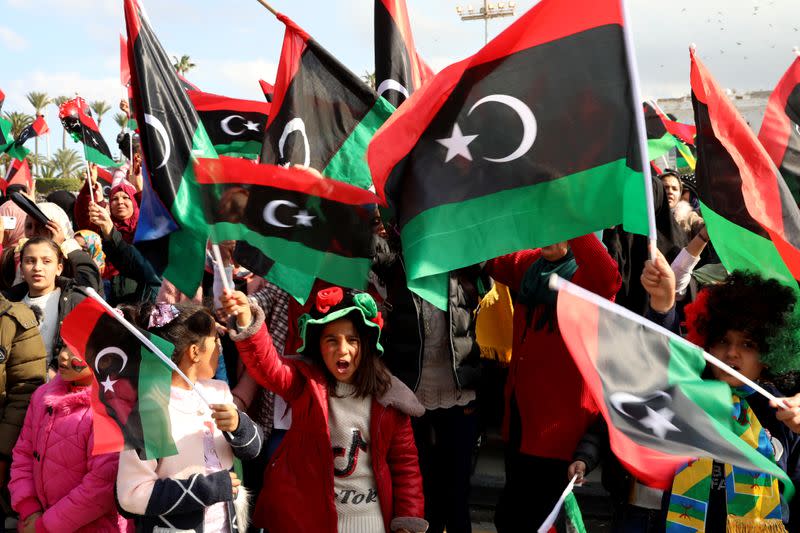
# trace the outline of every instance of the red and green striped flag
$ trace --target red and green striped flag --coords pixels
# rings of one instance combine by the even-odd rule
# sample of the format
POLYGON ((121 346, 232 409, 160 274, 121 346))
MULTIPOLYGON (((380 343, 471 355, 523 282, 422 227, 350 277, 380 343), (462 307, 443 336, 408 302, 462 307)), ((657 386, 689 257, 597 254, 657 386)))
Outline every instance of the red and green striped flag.
POLYGON ((32 138, 41 136, 49 132, 49 128, 45 120, 43 115, 38 115, 32 123, 22 130, 19 136, 16 140, 16 143, 19 147, 32 138))
POLYGON ((270 103, 231 98, 204 92, 191 90, 187 93, 201 120, 218 155, 222 155, 257 160, 261 154, 264 131, 270 110, 270 103))
POLYGON ((680 143, 673 134, 668 131, 661 115, 651 103, 645 101, 644 105, 645 123, 646 127, 648 144, 648 156, 650 161, 665 157, 673 149, 677 148, 680 143))
POLYGON ((193 159, 197 157, 216 157, 216 152, 196 111, 185 91, 186 82, 179 78, 169 57, 162 47, 142 10, 140 0, 125 0, 125 13, 128 41, 128 49, 134 112, 139 126, 143 153, 147 171, 140 218, 137 230, 137 240, 161 240, 160 257, 151 257, 157 268, 164 266, 163 276, 173 283, 183 294, 194 295, 202 279, 209 229, 204 216, 200 191, 194 175, 193 159))
POLYGON ((32 176, 28 162, 24 159, 14 159, 9 166, 5 179, 0 182, 0 187, 4 194, 9 185, 16 184, 24 185, 29 191, 33 191, 33 181, 32 176))
POLYGON ((5 118, 0 117, 0 153, 7 153, 16 160, 20 161, 25 159, 25 158, 30 152, 15 140, 11 133, 12 123, 5 118))
MULTIPOLYGON (((118 452, 127 449, 134 449, 144 461, 178 454, 172 435, 168 406, 170 395, 172 371, 160 358, 149 350, 94 298, 86 298, 67 315, 61 327, 61 334, 71 351, 85 360, 93 372, 93 386, 91 402, 94 413, 94 454, 118 452)), ((171 344, 157 336, 141 331, 157 347, 169 357, 174 348, 171 344)))
POLYGON ((271 164, 301 164, 318 170, 325 176, 366 189, 373 185, 365 157, 368 144, 377 130, 392 113, 394 107, 376 93, 284 14, 279 14, 278 19, 286 25, 282 51, 274 89, 271 111, 265 134, 260 162, 271 164))
POLYGON ((691 85, 697 135, 698 160, 696 170, 697 191, 704 220, 716 251, 727 270, 752 270, 796 288, 800 276, 800 211, 779 171, 744 119, 692 50, 691 55, 691 85))
POLYGON ((105 167, 117 167, 121 165, 115 161, 106 142, 100 132, 97 124, 92 117, 90 108, 84 99, 80 97, 75 98, 62 104, 59 108, 59 118, 67 131, 74 140, 83 144, 85 158, 89 161, 105 167))
POLYGON ((764 119, 759 134, 759 140, 767 151, 773 162, 779 169, 796 202, 800 204, 800 56, 792 64, 780 81, 769 99, 764 119))
POLYGON ((794 493, 793 485, 782 469, 738 436, 731 389, 725 382, 702 379, 708 355, 688 341, 619 306, 564 280, 559 280, 557 310, 559 330, 588 388, 608 426, 610 445, 615 455, 637 479, 650 486, 666 490, 670 488, 677 469, 691 460, 705 457, 749 470, 769 473, 783 481, 787 500, 794 493))
POLYGON ((409 288, 438 307, 446 308, 447 272, 518 250, 551 244, 622 223, 627 231, 648 234, 648 210, 639 145, 640 135, 631 73, 627 58, 622 10, 620 0, 542 0, 475 55, 447 68, 412 94, 375 136, 367 153, 376 189, 396 214, 401 234, 409 288))

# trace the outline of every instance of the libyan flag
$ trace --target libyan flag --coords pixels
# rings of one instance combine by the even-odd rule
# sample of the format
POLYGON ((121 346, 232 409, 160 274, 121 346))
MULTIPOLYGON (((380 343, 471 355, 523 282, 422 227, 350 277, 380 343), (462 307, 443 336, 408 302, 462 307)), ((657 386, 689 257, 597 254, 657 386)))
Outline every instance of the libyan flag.
POLYGON ((769 154, 773 162, 779 169, 791 192, 795 202, 800 203, 800 56, 792 64, 773 92, 768 102, 765 115, 758 138, 769 154))
POLYGON ((11 133, 12 123, 5 118, 0 117, 0 153, 8 153, 13 158, 18 161, 22 161, 30 152, 14 139, 11 133))
POLYGON ((270 109, 270 103, 230 98, 213 94, 190 90, 187 94, 198 113, 208 135, 218 155, 222 155, 257 160, 261 152, 264 132, 270 109))
POLYGON ((692 95, 697 131, 697 152, 696 183, 702 214, 715 249, 727 270, 751 270, 795 288, 800 277, 800 211, 780 173, 764 148, 723 90, 692 51, 691 56, 691 77, 692 95))
POLYGON ((638 143, 639 135, 626 54, 620 0, 543 0, 472 57, 447 68, 412 94, 374 137, 367 154, 377 192, 396 213, 405 257, 409 288, 436 306, 446 309, 447 272, 521 249, 552 244, 622 223, 627 231, 648 234, 647 207, 638 143))
POLYGON ((672 149, 677 148, 680 143, 673 134, 668 131, 662 117, 651 103, 644 103, 644 112, 648 146, 648 158, 652 161, 666 156, 672 149))
POLYGON ((87 160, 96 164, 107 167, 118 167, 119 163, 114 160, 107 144, 100 132, 97 124, 92 117, 89 106, 83 98, 77 97, 62 104, 59 108, 59 117, 65 129, 76 142, 82 142, 84 149, 84 155, 87 160))
POLYGON ((4 180, 0 181, 0 188, 5 195, 8 186, 14 184, 24 185, 28 191, 33 191, 33 181, 31 172, 27 160, 23 159, 14 159, 10 164, 4 180))
POLYGON ((153 259, 153 264, 166 266, 162 274, 184 294, 194 295, 202 280, 209 229, 204 216, 200 191, 195 179, 192 161, 196 157, 216 157, 216 152, 196 111, 185 91, 185 82, 178 77, 170 59, 159 42, 146 17, 142 15, 141 3, 137 0, 125 0, 125 14, 128 37, 128 51, 135 116, 139 125, 146 172, 142 211, 137 229, 137 240, 160 240, 158 248, 162 257, 153 259))
POLYGON ((287 25, 274 90, 271 111, 264 138, 260 162, 270 164, 298 164, 317 169, 325 176, 366 189, 373 185, 365 157, 367 147, 374 134, 394 110, 393 106, 380 97, 355 74, 349 70, 285 15, 279 14, 278 19, 287 25))
POLYGON ((783 481, 787 500, 795 490, 784 471, 737 436, 731 388, 725 382, 701 378, 707 364, 702 349, 635 314, 572 284, 565 283, 566 287, 559 290, 557 305, 558 324, 563 338, 590 392, 608 425, 610 445, 615 455, 637 479, 650 486, 668 491, 677 468, 696 458, 710 458, 748 470, 768 473, 783 481))
MULTIPOLYGON (((73 354, 82 357, 93 371, 91 402, 93 411, 94 441, 94 454, 112 453, 134 448, 142 460, 151 460, 178 454, 172 436, 168 406, 170 395, 172 371, 161 359, 150 351, 94 298, 86 298, 67 315, 61 327, 61 334, 73 354)), ((169 358, 175 347, 161 338, 142 331, 146 337, 169 358)))
POLYGON ((334 284, 364 290, 372 262, 373 244, 372 220, 377 197, 369 191, 331 179, 323 179, 305 169, 255 164, 246 160, 222 157, 218 159, 199 159, 195 170, 198 182, 204 186, 206 211, 213 220, 213 234, 220 240, 245 241, 278 264, 306 275, 308 283, 313 284, 313 278, 320 278, 334 284))

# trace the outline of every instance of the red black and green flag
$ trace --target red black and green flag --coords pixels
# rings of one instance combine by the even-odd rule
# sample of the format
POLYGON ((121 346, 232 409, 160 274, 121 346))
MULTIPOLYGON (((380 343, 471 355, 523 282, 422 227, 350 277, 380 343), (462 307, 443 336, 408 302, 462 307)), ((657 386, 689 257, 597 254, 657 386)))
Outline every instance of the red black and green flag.
POLYGON ((796 203, 800 203, 800 56, 792 64, 780 81, 769 99, 764 119, 759 134, 759 140, 765 148, 773 162, 779 169, 796 203))
POLYGON ((32 176, 28 162, 24 159, 13 159, 11 162, 4 180, 0 184, 1 191, 5 194, 8 186, 14 184, 24 185, 29 191, 33 191, 33 181, 32 176))
POLYGON ((165 264, 163 275, 185 294, 194 294, 202 279, 206 245, 209 231, 202 209, 200 190, 194 175, 193 158, 198 157, 216 157, 213 145, 167 54, 162 47, 141 8, 141 1, 125 0, 125 12, 135 116, 139 125, 146 172, 142 211, 137 229, 137 240, 151 240, 162 239, 166 250, 158 264, 165 264))
POLYGON ((652 104, 645 102, 644 107, 645 124, 647 133, 648 147, 648 157, 651 161, 665 156, 680 143, 667 129, 661 115, 652 104))
POLYGON ((706 457, 753 471, 768 472, 786 483, 786 492, 794 492, 784 471, 738 436, 730 386, 723 382, 701 378, 707 363, 702 349, 635 314, 572 284, 559 291, 557 305, 558 327, 590 393, 608 425, 611 448, 616 456, 637 479, 653 487, 669 489, 678 467, 693 459, 706 457))
POLYGON ((275 85, 271 111, 264 138, 260 162, 270 164, 299 164, 317 169, 325 176, 366 189, 373 186, 365 157, 368 143, 377 130, 395 109, 286 16, 279 14, 277 18, 287 26, 275 85))
POLYGON ((5 94, 0 88, 0 112, 2 109, 2 107, 4 103, 5 98, 5 94))
POLYGON ((374 9, 375 57, 375 76, 377 93, 387 99, 396 108, 428 79, 434 76, 432 71, 420 58, 415 47, 405 0, 375 0, 374 9))
POLYGON ((12 123, 5 118, 0 117, 0 153, 7 153, 15 160, 19 161, 24 160, 30 151, 17 142, 12 135, 11 131, 12 127, 12 123))
POLYGON ((256 101, 237 99, 196 91, 186 91, 196 110, 217 153, 221 155, 257 160, 261 152, 264 132, 270 109, 270 104, 256 101))
POLYGON ((78 97, 66 102, 59 107, 59 118, 63 126, 75 141, 83 143, 85 159, 102 166, 111 167, 119 166, 112 156, 108 146, 101 134, 98 126, 92 117, 90 108, 83 98, 78 97))
POLYGON ((223 157, 217 159, 199 159, 195 170, 198 183, 211 186, 206 191, 214 190, 214 194, 206 196, 206 210, 213 219, 213 233, 218 240, 246 241, 276 263, 305 274, 313 283, 313 278, 320 278, 334 284, 361 289, 365 288, 374 253, 371 221, 378 198, 373 193, 332 179, 323 179, 316 174, 304 169, 255 164, 246 160, 223 157))
POLYGON ((269 104, 272 102, 274 95, 274 86, 263 80, 259 80, 259 83, 266 100, 269 104))
MULTIPOLYGON (((178 454, 172 435, 168 405, 169 405, 172 371, 160 358, 149 350, 99 303, 92 298, 86 298, 67 315, 61 327, 61 335, 72 352, 83 358, 93 372, 93 386, 91 401, 93 410, 94 442, 93 454, 113 453, 128 449, 136 450, 141 460, 151 460, 178 454)), ((174 348, 170 343, 145 331, 141 332, 169 358, 174 348)))
POLYGON ((727 270, 752 270, 796 288, 800 275, 800 211, 777 168, 746 122, 692 50, 691 83, 696 128, 698 160, 696 170, 697 193, 700 201, 702 214, 715 249, 727 270))
POLYGON ((638 144, 639 137, 624 38, 623 19, 620 0, 542 0, 475 55, 444 70, 414 93, 374 137, 367 154, 377 192, 397 214, 410 288, 435 305, 445 308, 448 271, 522 249, 550 244, 623 223, 627 231, 648 234, 647 205, 638 144))
POLYGON ((17 146, 21 146, 31 138, 38 137, 47 133, 50 131, 43 115, 38 115, 36 119, 29 125, 23 129, 16 141, 17 146))

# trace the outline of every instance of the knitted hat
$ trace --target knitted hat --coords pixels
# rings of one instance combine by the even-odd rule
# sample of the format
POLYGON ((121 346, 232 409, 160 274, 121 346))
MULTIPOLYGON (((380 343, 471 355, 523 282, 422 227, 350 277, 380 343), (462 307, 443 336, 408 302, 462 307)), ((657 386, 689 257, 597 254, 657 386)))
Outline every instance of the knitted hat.
POLYGON ((379 356, 383 354, 383 349, 380 343, 380 334, 383 324, 383 319, 372 296, 363 292, 347 290, 335 286, 318 291, 314 305, 309 313, 302 315, 298 320, 298 325, 303 344, 299 349, 299 353, 304 353, 307 346, 316 344, 325 325, 342 318, 347 318, 358 324, 365 325, 370 338, 361 340, 367 341, 374 346, 379 356))

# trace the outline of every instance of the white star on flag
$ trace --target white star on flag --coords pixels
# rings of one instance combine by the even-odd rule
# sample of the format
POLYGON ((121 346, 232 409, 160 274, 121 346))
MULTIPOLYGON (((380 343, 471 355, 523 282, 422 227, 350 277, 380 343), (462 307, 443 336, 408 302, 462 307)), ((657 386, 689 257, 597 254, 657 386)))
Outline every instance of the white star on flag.
POLYGON ((109 375, 108 377, 108 374, 106 378, 101 384, 103 387, 103 392, 115 392, 113 385, 119 380, 111 380, 109 375))
POLYGON ((669 431, 680 432, 680 429, 670 422, 676 414, 667 407, 662 408, 657 411, 646 405, 647 416, 639 420, 641 424, 651 430, 659 439, 664 439, 666 436, 669 431))
POLYGON ((297 220, 296 225, 301 226, 299 225, 310 227, 312 227, 312 220, 316 218, 315 216, 307 214, 309 212, 305 210, 301 210, 293 217, 297 220))
POLYGON ((456 123, 453 128, 452 136, 449 138, 437 139, 436 141, 447 148, 447 153, 445 159, 445 163, 449 162, 458 155, 459 155, 472 162, 472 157, 470 152, 468 146, 479 135, 463 135, 458 124, 456 123))

